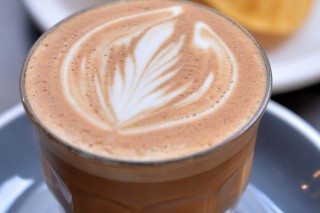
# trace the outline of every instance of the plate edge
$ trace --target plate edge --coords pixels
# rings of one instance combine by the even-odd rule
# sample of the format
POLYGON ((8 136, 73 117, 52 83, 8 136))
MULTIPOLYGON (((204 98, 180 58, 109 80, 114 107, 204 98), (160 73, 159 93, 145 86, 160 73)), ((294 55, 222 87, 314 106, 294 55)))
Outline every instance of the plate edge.
MULTIPOLYGON (((268 112, 278 117, 289 125, 293 127, 294 129, 307 137, 318 149, 320 152, 320 135, 318 131, 303 119, 299 116, 285 107, 276 102, 271 100, 268 105, 267 108, 267 112, 268 112)), ((25 114, 24 108, 23 107, 21 103, 19 103, 1 114, 0 115, 0 129, 24 114, 25 114)))
POLYGON ((0 114, 0 130, 5 126, 16 119, 25 113, 24 109, 21 103, 19 103, 0 114))
POLYGON ((270 101, 267 107, 267 111, 272 114, 278 117, 292 127, 298 132, 299 132, 303 135, 305 135, 317 148, 319 152, 320 150, 320 135, 319 131, 312 126, 306 121, 302 118, 287 108, 278 103, 274 101, 270 101))

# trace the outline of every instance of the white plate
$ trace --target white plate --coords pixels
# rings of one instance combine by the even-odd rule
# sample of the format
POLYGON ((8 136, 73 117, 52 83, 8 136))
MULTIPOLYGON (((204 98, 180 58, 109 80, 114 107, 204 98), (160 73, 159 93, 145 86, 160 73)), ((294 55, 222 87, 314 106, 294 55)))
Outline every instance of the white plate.
MULTIPOLYGON (((278 47, 268 54, 273 72, 273 79, 274 83, 273 90, 273 94, 277 94, 292 91, 320 82, 320 31, 319 27, 320 13, 320 0, 315 0, 314 5, 308 19, 302 28, 294 35, 284 42, 278 47)), ((109 0, 46 0, 42 1, 36 0, 23 0, 26 6, 34 20, 41 30, 45 31, 64 18, 82 9, 109 0)))

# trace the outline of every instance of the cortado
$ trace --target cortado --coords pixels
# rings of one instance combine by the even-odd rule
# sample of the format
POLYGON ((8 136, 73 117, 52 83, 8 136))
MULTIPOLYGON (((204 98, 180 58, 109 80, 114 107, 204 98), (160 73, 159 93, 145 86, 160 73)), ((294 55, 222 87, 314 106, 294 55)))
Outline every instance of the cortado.
POLYGON ((38 130, 45 176, 51 189, 67 211, 89 212, 145 212, 222 212, 233 207, 245 187, 249 177, 257 127, 270 94, 270 70, 264 54, 250 35, 232 21, 211 9, 185 1, 137 1, 114 2, 81 12, 63 21, 41 37, 32 49, 25 64, 22 79, 22 95, 25 108, 38 130))
POLYGON ((33 111, 42 124, 65 143, 91 154, 114 159, 134 161, 156 161, 182 157, 206 150, 218 145, 243 128, 253 117, 260 106, 266 91, 266 73, 264 61, 254 42, 240 29, 231 22, 207 9, 179 2, 161 1, 133 1, 102 7, 87 11, 62 23, 54 28, 37 43, 26 66, 25 79, 26 95, 33 111))

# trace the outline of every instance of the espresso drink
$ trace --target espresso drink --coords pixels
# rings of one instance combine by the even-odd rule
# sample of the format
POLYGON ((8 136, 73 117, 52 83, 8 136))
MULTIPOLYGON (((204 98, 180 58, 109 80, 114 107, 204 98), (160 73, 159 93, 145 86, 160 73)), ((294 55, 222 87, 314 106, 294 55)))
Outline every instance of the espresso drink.
POLYGON ((121 1, 88 10, 69 18, 49 31, 36 43, 25 64, 22 81, 22 94, 26 110, 38 129, 44 172, 49 187, 67 211, 82 212, 224 212, 233 207, 246 186, 250 172, 257 127, 270 92, 270 73, 265 57, 250 36, 231 21, 211 10, 201 6, 181 1, 121 1))

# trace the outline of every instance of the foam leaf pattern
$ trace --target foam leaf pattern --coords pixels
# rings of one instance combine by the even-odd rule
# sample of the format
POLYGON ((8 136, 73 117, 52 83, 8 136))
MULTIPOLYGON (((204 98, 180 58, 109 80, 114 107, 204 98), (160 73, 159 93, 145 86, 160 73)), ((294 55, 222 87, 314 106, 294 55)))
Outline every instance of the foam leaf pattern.
POLYGON ((61 75, 64 92, 71 105, 86 119, 95 125, 109 131, 115 131, 122 134, 134 134, 138 132, 151 131, 185 123, 210 113, 220 105, 215 103, 217 98, 209 100, 207 96, 214 93, 222 100, 227 99, 233 89, 232 85, 218 90, 215 86, 216 75, 221 76, 219 68, 224 67, 231 71, 230 76, 224 77, 227 81, 235 82, 237 77, 237 66, 233 55, 223 41, 214 32, 209 26, 202 22, 195 23, 190 27, 194 34, 185 34, 177 29, 178 21, 177 17, 183 15, 183 10, 179 7, 172 7, 157 10, 139 13, 107 22, 103 25, 99 26, 83 36, 69 51, 64 61, 61 75), (147 20, 150 15, 154 16, 151 21, 142 22, 127 29, 102 38, 97 44, 93 51, 82 51, 86 54, 81 53, 83 47, 87 40, 94 40, 95 36, 112 31, 114 26, 120 26, 128 20, 132 21, 147 20), (188 58, 183 54, 185 50, 192 48, 209 60, 214 57, 218 59, 215 66, 200 65, 188 67, 188 58), (145 122, 151 117, 163 113, 164 118, 167 114, 166 109, 175 109, 178 115, 176 119, 152 119, 156 122, 145 122), (79 66, 80 72, 74 73, 71 65, 77 58, 82 58, 79 66), (196 78, 187 78, 186 70, 192 75, 196 76, 198 72, 203 72, 204 77, 200 80, 196 78), (194 106, 199 102, 205 103, 207 107, 197 111, 194 106), (198 116, 189 117, 191 113, 198 116), (182 114, 188 111, 189 114, 182 114), (190 106, 190 111, 186 110, 190 106))

